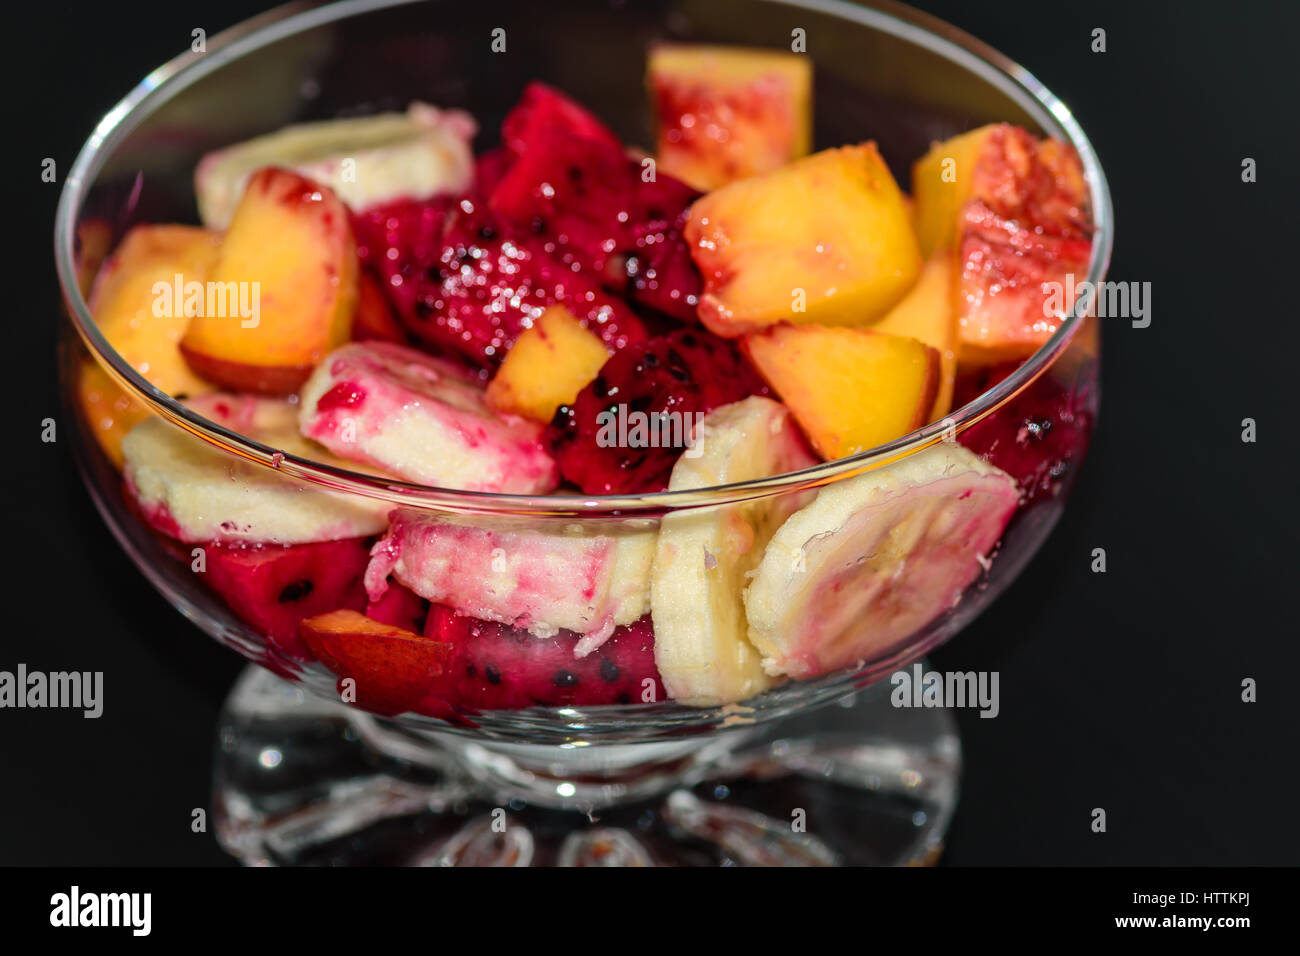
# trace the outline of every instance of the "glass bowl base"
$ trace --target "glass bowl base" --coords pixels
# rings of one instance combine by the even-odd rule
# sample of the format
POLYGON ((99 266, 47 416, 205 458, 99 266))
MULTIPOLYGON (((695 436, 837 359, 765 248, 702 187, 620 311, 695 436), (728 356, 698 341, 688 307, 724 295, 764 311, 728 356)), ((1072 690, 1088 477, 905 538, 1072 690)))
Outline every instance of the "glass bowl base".
POLYGON ((521 746, 447 733, 415 734, 390 722, 314 696, 262 669, 251 665, 239 679, 222 709, 216 750, 213 805, 217 839, 225 850, 248 865, 431 865, 474 866, 581 865, 917 865, 936 861, 959 793, 960 745, 954 722, 947 710, 893 708, 887 683, 879 683, 832 707, 760 727, 740 727, 703 739, 624 745, 521 746))

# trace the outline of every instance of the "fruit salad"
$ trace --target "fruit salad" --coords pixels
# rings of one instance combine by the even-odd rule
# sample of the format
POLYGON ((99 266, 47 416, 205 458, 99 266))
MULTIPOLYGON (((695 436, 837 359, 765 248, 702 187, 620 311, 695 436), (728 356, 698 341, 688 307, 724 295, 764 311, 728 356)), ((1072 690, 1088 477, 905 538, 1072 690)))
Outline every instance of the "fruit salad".
MULTIPOLYGON (((488 135, 465 112, 414 102, 406 111, 293 126, 205 155, 193 174, 200 224, 137 224, 118 238, 91 285, 88 304, 107 341, 148 381, 209 420, 283 453, 382 478, 466 492, 554 497, 559 512, 576 497, 686 491, 763 480, 858 454, 938 421, 1009 374, 1053 335, 1063 316, 1045 310, 1043 285, 1086 270, 1092 243, 1088 195, 1079 159, 1068 145, 1004 123, 976 128, 914 156, 902 183, 871 140, 814 150, 811 133, 812 73, 805 55, 674 43, 650 51, 647 84, 654 143, 623 143, 600 118, 560 90, 535 81, 488 135)), ((801 491, 617 521, 420 509, 328 489, 232 455, 148 411, 87 358, 77 386, 85 423, 122 478, 123 502, 279 659, 332 672, 346 701, 380 714, 414 712, 455 721, 483 711, 532 707, 722 705, 878 658, 952 610, 989 570, 1009 523, 1057 490, 1085 447, 1094 409, 1088 395, 1043 379, 974 428, 886 466, 801 491)))

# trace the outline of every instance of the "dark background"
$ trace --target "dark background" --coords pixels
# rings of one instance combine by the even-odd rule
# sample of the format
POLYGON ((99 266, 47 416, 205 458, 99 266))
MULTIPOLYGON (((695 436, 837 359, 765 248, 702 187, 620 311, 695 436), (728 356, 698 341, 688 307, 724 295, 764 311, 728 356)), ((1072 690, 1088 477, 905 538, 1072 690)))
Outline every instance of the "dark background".
MULTIPOLYGON (((1236 864, 1300 862, 1300 828, 1294 806, 1300 734, 1292 695, 1300 664, 1293 613, 1299 530, 1293 423, 1296 370, 1297 138, 1295 130, 1297 6, 1288 3, 952 2, 918 3, 1018 60, 1068 103, 1091 137, 1109 177, 1118 221, 1111 279, 1153 283, 1152 326, 1106 323, 1101 426, 1065 517, 1036 559, 986 614, 934 658, 938 668, 996 670, 1001 673, 1001 714, 995 721, 960 712, 966 763, 963 794, 944 859, 949 864, 1236 864), (1239 165, 1246 155, 1258 161, 1258 183, 1242 184, 1239 165), (1108 53, 1089 52, 1091 30, 1107 29, 1108 53), (1089 572, 1094 547, 1107 549, 1108 573, 1089 572), (1244 677, 1259 681, 1259 702, 1240 702, 1244 677), (1107 809, 1108 833, 1090 832, 1093 807, 1107 809), (1239 440, 1244 417, 1258 420, 1257 444, 1239 440)), ((189 833, 190 810, 208 803, 212 738, 218 707, 241 662, 182 620, 128 563, 94 512, 64 445, 39 442, 40 419, 59 416, 54 360, 57 291, 51 257, 52 217, 59 187, 39 182, 40 161, 51 155, 65 171, 97 120, 150 69, 185 48, 196 25, 213 34, 266 6, 228 0, 220 4, 24 5, 8 22, 10 196, 20 203, 7 253, 8 365, 3 379, 15 452, 4 464, 4 515, 15 548, 5 566, 10 597, 0 668, 105 670, 107 709, 99 721, 57 711, 0 711, 0 864, 227 864, 210 835, 189 833)))

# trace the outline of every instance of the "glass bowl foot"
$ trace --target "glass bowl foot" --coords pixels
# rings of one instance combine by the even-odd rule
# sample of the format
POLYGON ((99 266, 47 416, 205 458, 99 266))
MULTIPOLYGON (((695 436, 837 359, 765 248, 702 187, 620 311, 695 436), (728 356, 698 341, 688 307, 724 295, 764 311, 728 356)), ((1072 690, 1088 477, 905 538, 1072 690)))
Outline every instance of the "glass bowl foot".
POLYGON ((953 719, 944 709, 894 709, 885 683, 864 690, 846 702, 769 726, 745 727, 713 736, 656 743, 560 747, 511 744, 447 733, 420 733, 308 694, 260 668, 249 667, 234 686, 221 715, 215 761, 214 814, 217 838, 227 852, 249 865, 924 865, 936 861, 957 797, 961 750, 953 719))

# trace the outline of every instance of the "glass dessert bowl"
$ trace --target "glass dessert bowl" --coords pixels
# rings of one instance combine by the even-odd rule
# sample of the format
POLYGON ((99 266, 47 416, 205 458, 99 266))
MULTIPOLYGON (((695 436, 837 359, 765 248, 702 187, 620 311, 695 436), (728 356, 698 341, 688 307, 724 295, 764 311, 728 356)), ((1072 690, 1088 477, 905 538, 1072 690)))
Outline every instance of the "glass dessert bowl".
POLYGON ((103 121, 74 166, 57 213, 56 258, 71 320, 61 361, 79 461, 104 520, 149 580, 193 622, 255 663, 227 702, 217 754, 216 812, 222 844, 248 862, 901 862, 933 857, 956 798, 957 740, 942 712, 893 710, 876 683, 954 635, 1015 577, 1058 518, 1095 420, 1098 332, 1080 302, 1043 311, 1044 281, 1102 279, 1110 250, 1110 197, 1092 149, 1066 109, 1024 71, 949 27, 900 9, 768 2, 663 4, 636 11, 583 3, 554 7, 540 25, 511 3, 442 23, 441 4, 366 3, 274 11, 157 70, 103 121), (637 415, 678 430, 669 442, 636 440, 637 415), (804 246, 835 258, 833 275, 802 264, 804 246), (912 167, 910 202, 890 173, 912 167), (643 106, 647 51, 654 112, 643 106), (285 126, 345 116, 351 125, 285 126), (581 71, 562 50, 589 49, 581 71), (938 341, 926 322, 947 308, 938 341))

